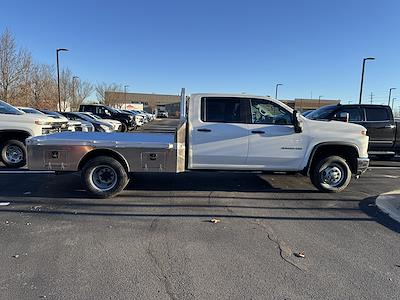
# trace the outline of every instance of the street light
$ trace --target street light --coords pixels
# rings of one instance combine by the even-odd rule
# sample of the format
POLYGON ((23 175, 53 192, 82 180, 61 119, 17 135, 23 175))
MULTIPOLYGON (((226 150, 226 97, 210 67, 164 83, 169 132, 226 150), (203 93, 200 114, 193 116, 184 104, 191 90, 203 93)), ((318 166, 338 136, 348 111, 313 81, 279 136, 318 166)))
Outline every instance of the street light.
POLYGON ((321 94, 318 98, 318 107, 322 106, 321 105, 321 97, 323 97, 321 94))
POLYGON ((59 52, 62 51, 69 51, 68 49, 62 48, 57 48, 56 51, 57 69, 57 75, 58 93, 58 99, 59 109, 61 112, 61 103, 60 86, 60 82, 59 65, 59 52))
POLYGON ((279 99, 277 98, 278 96, 278 87, 284 85, 280 83, 278 83, 277 85, 276 83, 275 95, 275 99, 279 99))
POLYGON ((394 110, 394 103, 397 98, 393 97, 392 100, 392 110, 394 110))
POLYGON ((73 76, 72 79, 72 93, 73 99, 72 104, 75 105, 75 80, 80 78, 77 76, 73 76))
POLYGON ((392 89, 393 90, 397 88, 390 88, 389 91, 388 105, 390 106, 391 96, 392 89))
POLYGON ((359 100, 359 104, 361 104, 362 100, 363 83, 364 79, 365 63, 368 60, 375 60, 375 58, 371 57, 367 57, 369 58, 364 58, 363 60, 362 71, 361 80, 360 93, 359 100))
POLYGON ((125 105, 127 100, 126 98, 128 97, 126 97, 127 95, 127 87, 129 87, 129 85, 125 85, 124 88, 124 95, 125 105))

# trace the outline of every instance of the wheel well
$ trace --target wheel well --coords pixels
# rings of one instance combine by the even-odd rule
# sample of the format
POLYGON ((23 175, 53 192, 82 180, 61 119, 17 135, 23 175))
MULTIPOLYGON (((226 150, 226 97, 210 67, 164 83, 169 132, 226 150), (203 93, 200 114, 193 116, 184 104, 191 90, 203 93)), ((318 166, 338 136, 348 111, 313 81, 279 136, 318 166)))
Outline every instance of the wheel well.
POLYGON ((127 161, 118 153, 114 151, 106 149, 100 149, 98 150, 94 150, 85 155, 81 160, 79 164, 78 169, 79 171, 82 170, 83 166, 90 160, 96 157, 103 156, 111 157, 118 161, 123 166, 127 173, 128 171, 129 173, 129 167, 127 161))
POLYGON ((346 160, 353 174, 357 172, 357 159, 359 155, 357 147, 352 145, 342 145, 330 144, 326 145, 317 146, 314 151, 313 151, 309 161, 307 170, 307 174, 309 174, 314 165, 322 158, 335 155, 335 156, 339 156, 346 160))
POLYGON ((1 131, 0 134, 0 142, 4 142, 10 140, 18 140, 24 143, 25 145, 25 139, 31 136, 28 132, 16 130, 12 130, 8 131, 8 130, 6 131, 1 131))

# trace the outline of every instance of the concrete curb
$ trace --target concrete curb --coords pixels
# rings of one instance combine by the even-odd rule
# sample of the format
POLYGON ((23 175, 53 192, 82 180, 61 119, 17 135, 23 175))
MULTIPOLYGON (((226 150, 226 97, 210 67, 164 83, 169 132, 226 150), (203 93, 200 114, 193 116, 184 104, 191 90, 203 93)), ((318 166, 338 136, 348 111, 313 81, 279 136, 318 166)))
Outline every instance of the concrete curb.
POLYGON ((396 190, 391 192, 379 195, 376 200, 375 202, 377 207, 383 212, 389 215, 391 218, 400 223, 400 190, 396 190))

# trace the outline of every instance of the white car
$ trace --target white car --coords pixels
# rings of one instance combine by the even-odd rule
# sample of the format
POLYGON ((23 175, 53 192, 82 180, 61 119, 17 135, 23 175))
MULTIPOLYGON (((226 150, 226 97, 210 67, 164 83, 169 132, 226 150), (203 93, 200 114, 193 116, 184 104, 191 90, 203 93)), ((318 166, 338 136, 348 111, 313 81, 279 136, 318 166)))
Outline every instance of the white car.
POLYGON ((16 168, 24 166, 26 163, 26 152, 25 139, 29 137, 43 135, 58 132, 52 125, 52 119, 46 115, 38 114, 28 114, 5 102, 0 100, 0 159, 6 167, 16 168))
POLYGON ((113 126, 115 132, 116 131, 120 131, 122 126, 122 123, 120 121, 112 119, 104 119, 96 115, 91 113, 87 113, 94 117, 96 119, 107 123, 113 126))

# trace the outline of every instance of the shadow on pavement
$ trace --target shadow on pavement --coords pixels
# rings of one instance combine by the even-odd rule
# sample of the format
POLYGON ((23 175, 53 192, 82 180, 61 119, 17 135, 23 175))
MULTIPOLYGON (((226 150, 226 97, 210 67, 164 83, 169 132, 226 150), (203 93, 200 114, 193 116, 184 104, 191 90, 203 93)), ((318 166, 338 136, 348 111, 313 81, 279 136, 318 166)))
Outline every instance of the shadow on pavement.
POLYGON ((361 211, 362 211, 367 215, 374 219, 375 221, 393 231, 400 233, 400 223, 397 222, 392 219, 386 214, 380 211, 375 204, 375 201, 376 197, 370 197, 360 201, 359 206, 361 211))

